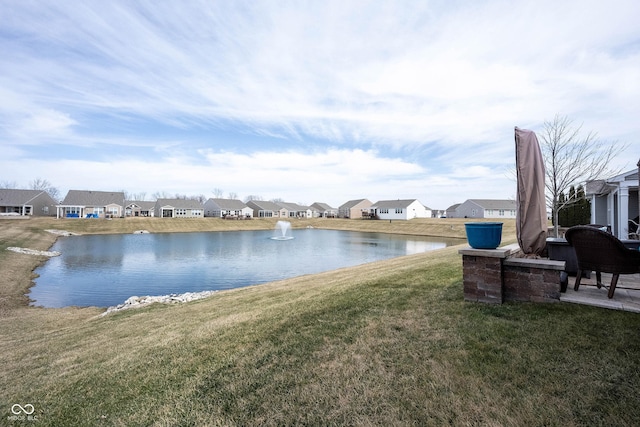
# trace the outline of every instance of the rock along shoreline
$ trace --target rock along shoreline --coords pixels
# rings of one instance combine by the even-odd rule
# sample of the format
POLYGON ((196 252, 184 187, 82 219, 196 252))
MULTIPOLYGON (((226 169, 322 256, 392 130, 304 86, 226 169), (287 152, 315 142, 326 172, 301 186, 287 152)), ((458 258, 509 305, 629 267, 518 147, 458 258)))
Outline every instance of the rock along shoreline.
POLYGON ((109 307, 101 316, 116 312, 130 309, 139 308, 155 303, 172 304, 183 303, 205 298, 206 298, 218 292, 219 291, 212 291, 190 292, 180 294, 173 294, 158 296, 132 296, 123 303, 116 306, 109 307))

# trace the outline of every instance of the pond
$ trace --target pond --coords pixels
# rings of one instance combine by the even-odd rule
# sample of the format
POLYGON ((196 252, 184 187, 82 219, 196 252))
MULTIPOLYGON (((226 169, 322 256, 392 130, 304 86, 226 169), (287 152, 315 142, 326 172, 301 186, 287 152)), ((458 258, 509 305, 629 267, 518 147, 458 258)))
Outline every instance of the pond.
POLYGON ((59 238, 50 250, 61 252, 61 256, 52 258, 34 271, 38 275, 29 295, 34 305, 48 307, 83 306, 110 307, 121 303, 131 296, 162 295, 211 290, 223 290, 327 271, 400 256, 438 249, 460 242, 454 239, 314 229, 293 230, 293 240, 273 240, 274 232, 268 231, 211 232, 73 236, 59 238))

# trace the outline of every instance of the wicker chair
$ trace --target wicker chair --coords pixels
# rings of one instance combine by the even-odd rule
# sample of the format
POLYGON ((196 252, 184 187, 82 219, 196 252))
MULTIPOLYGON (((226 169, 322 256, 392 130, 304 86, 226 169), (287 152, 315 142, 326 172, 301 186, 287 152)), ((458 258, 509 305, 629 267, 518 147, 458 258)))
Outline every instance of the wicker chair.
MULTIPOLYGON (((574 290, 578 291, 583 271, 591 271, 611 273, 612 277, 608 293, 609 298, 613 297, 617 283, 620 274, 631 274, 640 273, 640 252, 628 249, 613 235, 590 226, 576 226, 569 229, 565 236, 569 244, 575 248, 578 264, 578 270, 575 283, 574 290)), ((602 283, 598 282, 598 288, 602 283)))

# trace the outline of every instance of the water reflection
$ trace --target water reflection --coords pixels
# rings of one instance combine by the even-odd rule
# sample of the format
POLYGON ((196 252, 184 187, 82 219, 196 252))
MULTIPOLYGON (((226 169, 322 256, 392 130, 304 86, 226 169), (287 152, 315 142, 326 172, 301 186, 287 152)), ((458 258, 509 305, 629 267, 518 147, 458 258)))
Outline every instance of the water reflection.
POLYGON ((336 269, 384 259, 442 248, 458 241, 432 238, 313 229, 293 230, 294 239, 283 241, 272 240, 273 232, 265 231, 79 236, 60 238, 52 249, 63 253, 60 257, 53 258, 35 271, 39 276, 29 296, 38 305, 49 307, 60 307, 72 305, 85 306, 92 305, 105 307, 119 304, 132 295, 156 295, 233 288, 336 269))

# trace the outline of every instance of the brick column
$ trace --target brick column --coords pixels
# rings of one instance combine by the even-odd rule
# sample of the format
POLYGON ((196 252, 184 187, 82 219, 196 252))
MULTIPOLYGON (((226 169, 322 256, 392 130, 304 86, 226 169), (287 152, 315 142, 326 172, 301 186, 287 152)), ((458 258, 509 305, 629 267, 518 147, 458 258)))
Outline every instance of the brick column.
POLYGON ((463 258, 463 269, 464 299, 468 301, 501 304, 504 300, 504 290, 503 269, 502 265, 505 259, 513 253, 519 250, 518 245, 510 245, 505 247, 492 250, 467 248, 459 251, 463 258))

